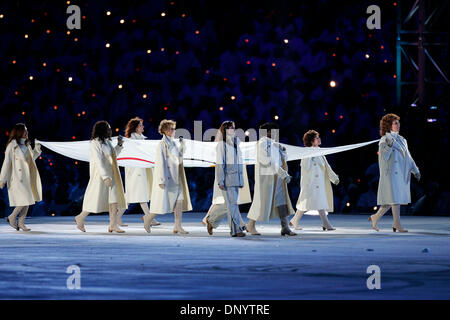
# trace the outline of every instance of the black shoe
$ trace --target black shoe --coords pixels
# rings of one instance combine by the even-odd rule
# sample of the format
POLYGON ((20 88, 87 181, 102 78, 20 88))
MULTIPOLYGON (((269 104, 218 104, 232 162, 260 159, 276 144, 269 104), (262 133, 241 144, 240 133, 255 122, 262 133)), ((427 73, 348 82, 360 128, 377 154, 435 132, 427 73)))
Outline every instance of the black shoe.
POLYGON ((297 235, 297 233, 295 233, 290 230, 282 230, 281 232, 281 236, 286 236, 284 235, 293 236, 297 235))
POLYGON ((245 237, 245 233, 243 232, 240 232, 238 233, 235 234, 231 236, 233 237, 245 237))

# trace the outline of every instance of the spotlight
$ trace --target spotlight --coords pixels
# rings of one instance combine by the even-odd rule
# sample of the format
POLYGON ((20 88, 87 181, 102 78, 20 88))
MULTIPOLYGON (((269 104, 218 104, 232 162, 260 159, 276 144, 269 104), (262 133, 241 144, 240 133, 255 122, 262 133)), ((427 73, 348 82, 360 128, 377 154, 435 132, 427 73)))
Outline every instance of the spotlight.
POLYGON ((333 79, 332 82, 331 80, 329 84, 330 86, 331 87, 336 87, 336 83, 333 79))

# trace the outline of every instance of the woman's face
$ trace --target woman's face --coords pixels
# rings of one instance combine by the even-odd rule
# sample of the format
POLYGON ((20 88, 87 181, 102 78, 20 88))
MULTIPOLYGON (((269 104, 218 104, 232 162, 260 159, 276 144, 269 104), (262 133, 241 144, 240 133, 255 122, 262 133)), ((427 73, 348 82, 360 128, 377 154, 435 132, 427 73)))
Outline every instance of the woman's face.
POLYGON ((229 137, 233 138, 235 135, 235 127, 234 122, 230 127, 226 129, 226 133, 227 137, 229 137))
POLYGON ((28 131, 26 127, 25 126, 24 134, 23 132, 22 138, 27 139, 28 139, 28 131))
POLYGON ((400 129, 400 121, 396 119, 396 121, 395 119, 392 123, 391 131, 396 132, 398 133, 400 129))
POLYGON ((165 134, 168 136, 173 138, 175 134, 176 127, 177 126, 174 125, 170 126, 167 130, 166 128, 165 134))
POLYGON ((317 147, 321 145, 321 141, 320 136, 316 135, 312 143, 313 148, 314 147, 317 147))
POLYGON ((136 129, 136 133, 141 134, 144 132, 144 126, 142 120, 138 125, 136 129))

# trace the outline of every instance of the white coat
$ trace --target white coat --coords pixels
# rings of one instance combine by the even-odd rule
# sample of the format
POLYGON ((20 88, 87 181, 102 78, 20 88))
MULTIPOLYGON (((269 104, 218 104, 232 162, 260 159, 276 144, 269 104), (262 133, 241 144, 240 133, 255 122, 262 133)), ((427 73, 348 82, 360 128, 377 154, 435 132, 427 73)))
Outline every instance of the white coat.
POLYGON ((301 164, 300 194, 296 206, 297 209, 301 211, 318 210, 324 210, 328 212, 334 211, 333 200, 333 193, 331 183, 337 184, 339 180, 337 175, 331 168, 327 161, 325 156, 306 158, 301 160, 301 164))
MULTIPOLYGON (((250 219, 257 221, 266 221, 275 217, 280 217, 274 205, 277 177, 283 179, 288 176, 287 169, 286 154, 281 149, 279 143, 276 142, 266 137, 262 137, 257 144, 257 157, 255 167, 255 184, 253 201, 247 216, 250 219), (281 166, 279 166, 278 156, 281 156, 281 166), (270 145, 271 153, 267 148, 268 143, 270 145)), ((292 207, 287 187, 287 183, 283 180, 281 184, 282 186, 282 191, 287 201, 287 203, 289 214, 295 214, 294 209, 292 207)))
MULTIPOLYGON (((216 157, 216 161, 215 176, 213 190, 213 197, 212 204, 224 204, 225 200, 222 192, 219 186, 218 179, 218 175, 223 174, 223 167, 222 160, 224 156, 223 147, 223 142, 218 142, 216 149, 216 157)), ((248 181, 248 177, 245 165, 242 165, 242 171, 243 187, 239 188, 238 203, 239 204, 251 203, 251 197, 249 185, 248 181)), ((237 140, 238 150, 238 154, 241 164, 242 162, 242 154, 239 147, 239 140, 236 136, 237 140)), ((231 146, 226 144, 227 150, 232 150, 231 146)))
POLYGON ((172 140, 175 145, 176 150, 172 151, 168 149, 172 148, 168 137, 163 136, 157 147, 156 152, 155 165, 153 175, 153 182, 150 209, 150 213, 163 214, 173 212, 175 207, 176 195, 171 194, 175 189, 169 186, 175 186, 177 185, 182 188, 183 199, 182 207, 182 211, 192 211, 192 205, 190 199, 189 191, 184 169, 182 156, 184 152, 184 141, 179 147, 174 140, 172 140), (160 183, 165 185, 164 189, 160 187, 160 183), (178 152, 178 156, 174 154, 178 152))
POLYGON ((117 156, 124 147, 119 146, 113 147, 109 140, 105 140, 103 144, 98 137, 90 141, 90 162, 89 167, 90 179, 84 195, 82 210, 91 213, 109 212, 109 204, 117 201, 118 209, 127 209, 122 181, 117 162, 117 156), (104 180, 108 178, 112 179, 112 187, 107 187, 104 180), (110 198, 116 201, 112 202, 110 198))
MULTIPOLYGON (((141 168, 125 167, 125 194, 127 203, 146 203, 150 201, 151 197, 152 184, 153 176, 153 168, 141 168)), ((130 139, 144 140, 146 137, 143 135, 135 133, 132 133, 130 139)))
POLYGON ((8 145, 6 149, 5 156, 0 175, 0 181, 7 183, 9 202, 11 207, 24 206, 32 205, 36 202, 42 201, 42 186, 40 176, 35 161, 39 156, 41 152, 40 148, 32 150, 31 146, 27 145, 26 155, 24 154, 16 140, 14 138, 8 145))
POLYGON ((412 157, 409 151, 406 139, 397 134, 388 133, 380 139, 379 146, 379 154, 378 158, 380 175, 377 198, 377 205, 409 204, 411 202, 410 187, 410 183, 411 173, 415 174, 419 174, 419 170, 412 157), (392 146, 389 146, 386 139, 392 137, 394 142, 392 146))

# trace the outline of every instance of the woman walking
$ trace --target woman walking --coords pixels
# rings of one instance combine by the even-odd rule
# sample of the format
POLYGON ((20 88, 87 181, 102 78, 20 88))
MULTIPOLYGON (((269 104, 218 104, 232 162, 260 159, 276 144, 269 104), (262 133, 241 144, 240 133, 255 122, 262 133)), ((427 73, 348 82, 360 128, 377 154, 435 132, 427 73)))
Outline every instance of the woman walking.
POLYGON ((400 128, 400 117, 395 114, 387 114, 380 120, 380 132, 381 138, 379 144, 379 152, 378 159, 380 175, 377 198, 377 203, 380 207, 376 214, 370 216, 368 220, 371 221, 373 230, 379 231, 377 224, 378 220, 391 208, 393 217, 393 231, 408 232, 402 226, 400 222, 400 206, 411 203, 410 184, 411 172, 419 182, 421 176, 418 168, 409 151, 406 139, 399 134, 400 128))
POLYGON ((274 123, 266 123, 259 127, 263 136, 257 141, 257 157, 255 167, 255 189, 253 201, 248 214, 249 222, 246 229, 253 235, 261 235, 255 228, 256 221, 265 221, 278 216, 281 224, 281 235, 294 236, 298 234, 290 231, 288 217, 294 214, 289 195, 287 185, 290 181, 292 177, 288 174, 287 159, 287 155, 283 146, 276 141, 279 129, 278 125, 274 123))
POLYGON ((15 207, 13 211, 8 217, 9 225, 17 230, 30 231, 31 229, 27 228, 24 223, 29 207, 37 202, 42 201, 42 187, 39 173, 35 161, 41 153, 40 144, 35 143, 34 151, 31 147, 27 128, 24 123, 17 123, 10 132, 5 154, 5 158, 0 173, 0 187, 2 190, 6 183, 8 190, 9 203, 11 207, 15 207))
POLYGON ((218 227, 220 221, 227 214, 230 228, 230 233, 232 237, 245 237, 244 229, 246 229, 239 210, 239 203, 246 203, 251 202, 248 180, 243 164, 241 151, 239 146, 240 140, 235 135, 235 125, 233 121, 224 121, 220 128, 215 140, 219 140, 216 149, 216 157, 215 176, 213 196, 213 203, 208 212, 205 218, 207 226, 207 231, 211 236, 213 233, 213 229, 218 227))
MULTIPOLYGON (((295 227, 296 231, 302 229, 298 224, 303 214, 311 210, 318 211, 320 217, 322 221, 322 226, 323 230, 335 230, 327 218, 327 212, 333 212, 333 195, 331 183, 337 185, 339 181, 338 175, 335 174, 328 163, 325 156, 306 158, 301 160, 301 167, 300 194, 296 206, 297 211, 294 217, 290 220, 290 225, 295 227)), ((312 148, 319 148, 321 141, 318 131, 310 130, 304 134, 303 138, 304 146, 312 148)))
POLYGON ((107 121, 98 121, 93 128, 90 144, 90 161, 89 165, 90 179, 84 195, 82 212, 74 218, 78 228, 83 232, 86 232, 84 222, 89 213, 109 212, 110 222, 108 232, 124 233, 124 231, 117 226, 118 218, 118 210, 127 208, 125 198, 121 177, 117 162, 117 156, 123 148, 123 141, 121 136, 119 136, 117 146, 113 147, 111 141, 112 129, 107 121))
POLYGON ((174 234, 189 234, 181 227, 182 219, 182 212, 192 210, 188 186, 183 165, 183 156, 185 148, 185 143, 180 137, 178 146, 174 139, 176 127, 176 121, 163 119, 160 123, 158 131, 163 136, 156 149, 156 155, 150 209, 150 214, 162 214, 174 212, 174 217, 175 223, 173 231, 174 234))
MULTIPOLYGON (((125 196, 127 204, 134 203, 139 203, 144 213, 144 218, 143 216, 145 230, 149 233, 151 233, 150 226, 161 224, 154 219, 155 215, 150 214, 148 202, 150 201, 151 197, 153 174, 153 168, 125 167, 125 196)), ((143 134, 144 130, 143 119, 136 117, 128 121, 125 131, 125 137, 136 140, 145 140, 146 138, 143 134)), ((118 222, 119 226, 128 226, 122 222, 122 216, 125 211, 124 209, 119 211, 118 218, 118 222)))

